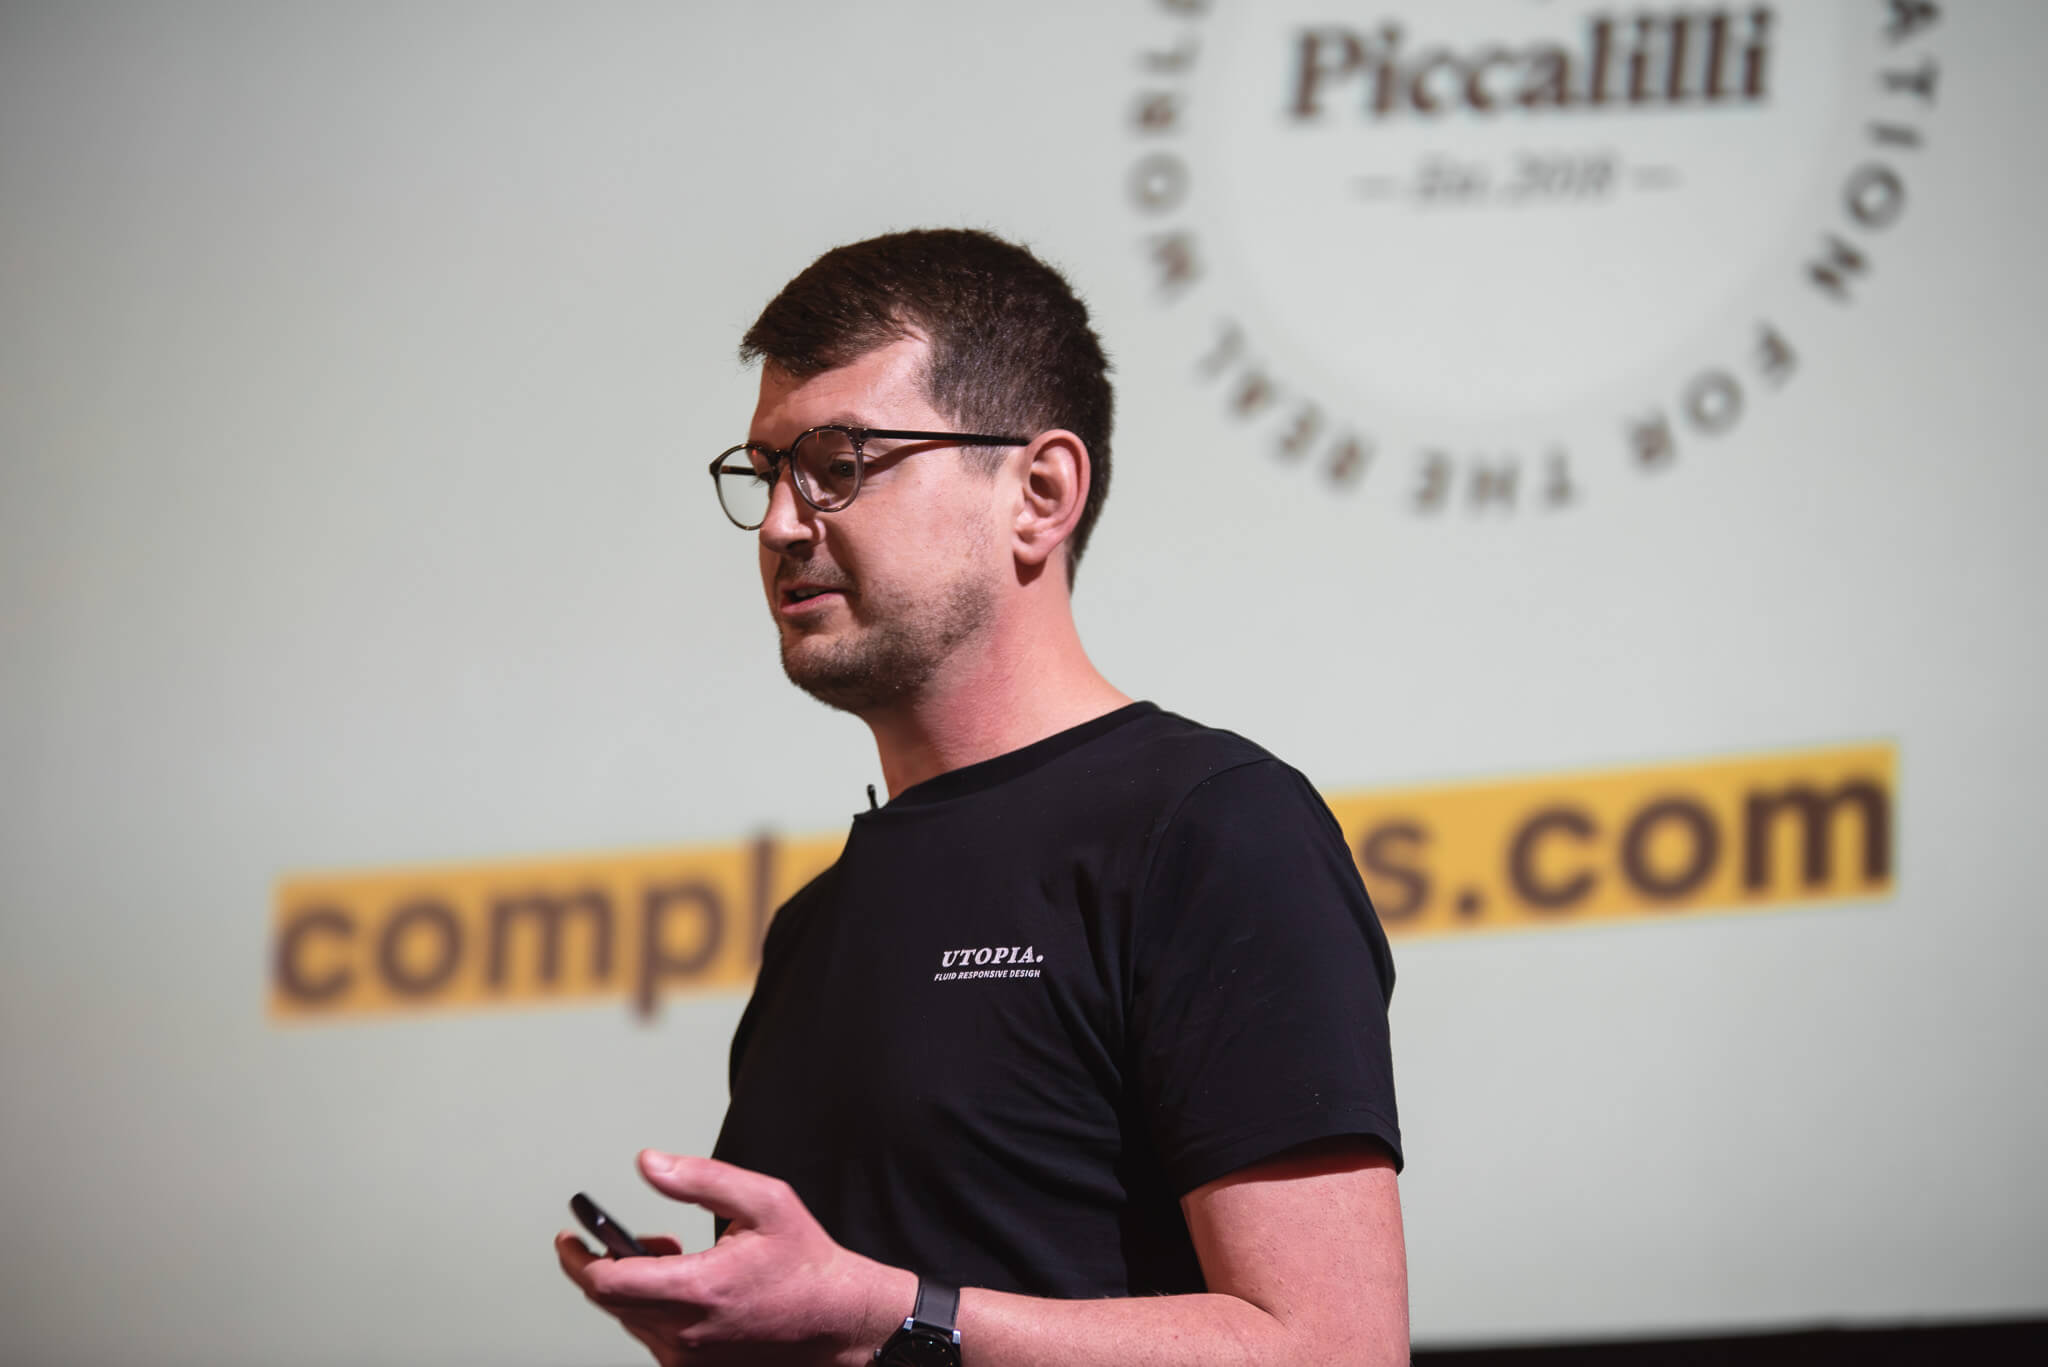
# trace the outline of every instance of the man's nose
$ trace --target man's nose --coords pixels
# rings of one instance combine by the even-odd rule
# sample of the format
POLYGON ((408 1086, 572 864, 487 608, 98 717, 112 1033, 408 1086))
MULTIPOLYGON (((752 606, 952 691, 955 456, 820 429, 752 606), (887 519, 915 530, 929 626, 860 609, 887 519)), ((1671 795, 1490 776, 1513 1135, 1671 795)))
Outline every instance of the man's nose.
POLYGON ((797 495, 789 461, 779 464, 775 483, 771 488, 767 511, 758 532, 763 545, 778 553, 816 540, 816 511, 797 495))

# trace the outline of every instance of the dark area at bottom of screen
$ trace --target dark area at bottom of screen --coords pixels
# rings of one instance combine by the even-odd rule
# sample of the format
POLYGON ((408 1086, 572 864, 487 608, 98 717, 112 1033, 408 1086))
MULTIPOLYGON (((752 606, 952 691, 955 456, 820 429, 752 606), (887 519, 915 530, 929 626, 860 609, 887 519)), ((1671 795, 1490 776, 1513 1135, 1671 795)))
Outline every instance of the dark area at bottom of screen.
POLYGON ((1559 1367, 1590 1362, 1601 1367, 1770 1367, 1775 1364, 1827 1367, 1831 1364, 1855 1364, 1859 1367, 1905 1367, 1909 1365, 2048 1360, 2048 1319, 2018 1321, 1927 1323, 1878 1328, 1823 1328, 1697 1338, 1668 1338, 1442 1348, 1417 1345, 1412 1356, 1417 1367, 1559 1367))

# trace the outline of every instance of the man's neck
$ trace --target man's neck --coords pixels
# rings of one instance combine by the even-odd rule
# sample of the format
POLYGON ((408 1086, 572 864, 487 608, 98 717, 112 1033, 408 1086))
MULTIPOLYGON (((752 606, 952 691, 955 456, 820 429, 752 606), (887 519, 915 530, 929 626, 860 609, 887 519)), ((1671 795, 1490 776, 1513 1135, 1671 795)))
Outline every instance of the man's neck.
POLYGON ((1064 615, 1031 631, 996 634, 955 658, 925 692, 912 702, 862 715, 874 734, 886 788, 891 798, 912 786, 952 770, 1000 756, 1130 704, 1132 700, 1109 683, 1090 663, 1069 618, 1064 615))

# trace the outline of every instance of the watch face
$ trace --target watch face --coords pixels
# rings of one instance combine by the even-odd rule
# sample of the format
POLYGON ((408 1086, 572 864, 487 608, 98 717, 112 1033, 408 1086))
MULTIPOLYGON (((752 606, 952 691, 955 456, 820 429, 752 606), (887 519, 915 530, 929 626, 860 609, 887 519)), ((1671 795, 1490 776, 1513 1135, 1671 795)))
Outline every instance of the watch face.
POLYGON ((894 1335, 885 1346, 879 1361, 886 1367, 959 1367, 960 1360, 957 1348, 950 1340, 927 1332, 904 1330, 894 1335))

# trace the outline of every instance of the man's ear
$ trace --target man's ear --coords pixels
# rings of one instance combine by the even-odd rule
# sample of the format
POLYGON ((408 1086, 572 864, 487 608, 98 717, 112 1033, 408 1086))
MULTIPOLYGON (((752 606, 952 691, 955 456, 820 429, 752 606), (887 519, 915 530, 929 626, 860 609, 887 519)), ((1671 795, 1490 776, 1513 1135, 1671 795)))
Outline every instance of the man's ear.
POLYGON ((1091 465, 1086 446, 1078 436, 1062 428, 1041 433, 1022 451, 1020 495, 1013 530, 1015 554, 1020 566, 1035 576, 1071 536, 1085 506, 1091 479, 1091 465))

